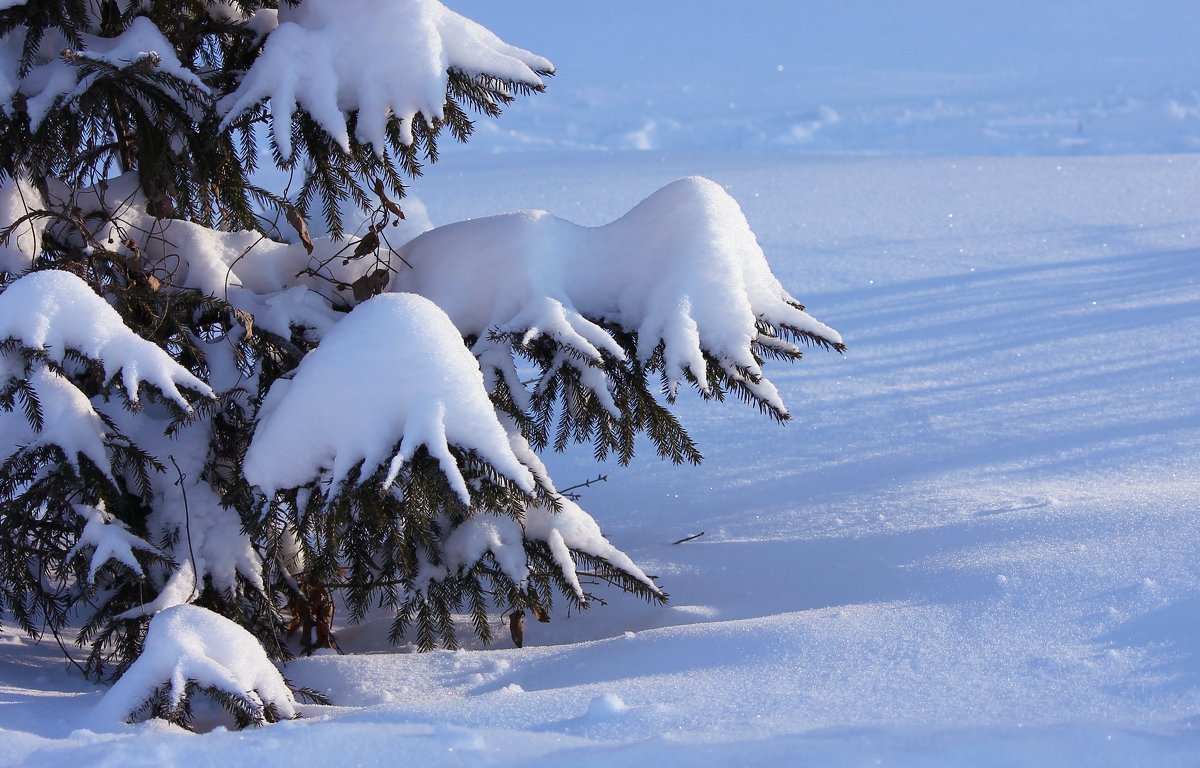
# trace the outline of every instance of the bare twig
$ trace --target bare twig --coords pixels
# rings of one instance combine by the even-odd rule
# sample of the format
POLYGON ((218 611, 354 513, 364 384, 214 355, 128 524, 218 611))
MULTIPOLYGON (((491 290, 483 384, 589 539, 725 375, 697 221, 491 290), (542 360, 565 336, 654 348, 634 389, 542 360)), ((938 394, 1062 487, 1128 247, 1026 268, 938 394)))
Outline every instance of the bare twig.
POLYGON ((570 492, 577 489, 586 488, 594 484, 607 481, 607 475, 600 475, 591 479, 559 490, 560 495, 575 502, 580 498, 580 494, 570 492))
POLYGON ((672 542, 673 545, 677 545, 680 544, 697 539, 705 535, 704 531, 699 532, 672 542))
POLYGON ((182 472, 173 455, 169 454, 168 458, 176 471, 178 479, 175 485, 179 487, 181 491, 185 515, 185 529, 191 561, 193 575, 192 591, 189 601, 197 595, 197 583, 200 577, 197 567, 192 541, 190 522, 190 514, 185 487, 186 477, 182 472))

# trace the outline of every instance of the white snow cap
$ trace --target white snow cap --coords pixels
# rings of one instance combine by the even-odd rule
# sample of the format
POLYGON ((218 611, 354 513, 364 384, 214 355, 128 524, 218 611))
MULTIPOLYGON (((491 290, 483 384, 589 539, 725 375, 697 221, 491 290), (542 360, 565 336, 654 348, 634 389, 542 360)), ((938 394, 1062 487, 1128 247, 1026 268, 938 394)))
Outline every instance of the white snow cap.
POLYGON ((270 99, 275 139, 285 157, 291 155, 291 118, 298 106, 306 110, 345 150, 349 151, 348 114, 358 111, 356 138, 383 153, 387 119, 393 114, 401 121, 405 144, 412 142, 411 123, 418 112, 428 121, 443 118, 449 69, 537 86, 543 83, 537 72, 554 69, 548 60, 502 42, 496 35, 433 0, 307 0, 298 6, 280 7, 277 28, 271 32, 261 52, 236 91, 221 103, 226 124, 264 99, 270 99))
POLYGON ((66 271, 49 270, 27 274, 10 285, 0 295, 0 340, 12 338, 28 348, 43 350, 53 362, 62 363, 67 350, 73 350, 103 365, 106 379, 111 379, 120 373, 123 387, 132 402, 138 403, 138 386, 143 382, 157 388, 167 397, 186 409, 191 408, 180 387, 211 397, 213 393, 210 387, 172 359, 164 350, 137 335, 126 326, 119 314, 100 297, 81 279, 66 271))
POLYGON ((526 493, 535 490, 534 476, 517 458, 488 398, 477 362, 463 344, 461 335, 442 311, 425 298, 407 294, 383 294, 361 304, 343 318, 301 362, 292 380, 276 381, 268 395, 244 463, 245 478, 271 496, 277 490, 299 487, 327 474, 336 488, 361 460, 364 478, 382 465, 399 441, 399 449, 391 458, 385 486, 390 486, 403 466, 423 445, 437 461, 464 503, 470 503, 468 488, 449 447, 473 450, 526 493))
POLYGON ((752 356, 751 344, 759 338, 758 321, 797 329, 836 344, 842 341, 837 332, 800 310, 775 278, 737 202, 718 183, 692 176, 658 190, 617 221, 598 228, 582 227, 540 211, 469 220, 437 228, 412 240, 399 254, 414 268, 400 272, 393 287, 429 297, 446 311, 462 333, 480 338, 474 352, 498 366, 506 365, 507 354, 489 354, 496 343, 488 340, 490 330, 522 333, 528 339, 545 334, 597 361, 602 350, 620 358, 624 354, 609 334, 588 318, 613 323, 638 334, 638 356, 645 360, 663 342, 668 376, 676 387, 688 372, 704 387, 708 387, 704 351, 716 358, 730 375, 778 410, 785 413, 785 405, 752 356), (467 281, 462 275, 487 275, 487 280, 467 281))
POLYGON ((178 705, 185 693, 188 681, 245 697, 256 705, 273 704, 280 717, 290 719, 296 716, 295 701, 282 676, 271 662, 257 639, 233 622, 205 609, 190 605, 180 605, 163 611, 155 616, 149 624, 142 654, 96 705, 95 714, 100 723, 120 723, 144 704, 163 683, 169 683, 170 705, 178 705))

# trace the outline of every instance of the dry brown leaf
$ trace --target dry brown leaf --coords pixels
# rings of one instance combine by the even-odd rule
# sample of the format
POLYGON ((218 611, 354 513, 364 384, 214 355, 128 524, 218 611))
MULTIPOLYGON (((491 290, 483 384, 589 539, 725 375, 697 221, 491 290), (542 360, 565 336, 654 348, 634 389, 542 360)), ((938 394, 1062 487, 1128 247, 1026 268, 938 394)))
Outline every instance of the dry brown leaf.
POLYGON ((382 292, 386 286, 390 276, 388 271, 384 269, 378 269, 357 279, 352 286, 355 302, 362 302, 382 292))
POLYGON ((314 247, 307 225, 303 217, 295 207, 289 205, 285 209, 285 215, 289 224, 296 230, 305 249, 310 256, 313 253, 314 247))
POLYGON ((380 242, 377 234, 374 229, 370 229, 367 233, 357 244, 351 258, 359 258, 375 251, 378 247, 380 242))
POLYGON ((524 611, 519 610, 513 612, 509 617, 509 622, 510 634, 514 643, 517 648, 521 648, 523 644, 525 624, 525 616, 524 611))

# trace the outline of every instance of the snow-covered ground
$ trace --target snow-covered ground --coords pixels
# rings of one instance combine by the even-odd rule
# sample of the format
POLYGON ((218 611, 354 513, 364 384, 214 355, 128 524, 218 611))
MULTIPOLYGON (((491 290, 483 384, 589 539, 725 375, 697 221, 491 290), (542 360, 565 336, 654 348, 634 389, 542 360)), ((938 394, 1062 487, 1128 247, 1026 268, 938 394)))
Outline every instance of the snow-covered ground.
POLYGON ((345 654, 302 659, 283 670, 293 682, 328 691, 336 707, 304 707, 305 719, 249 732, 194 735, 149 725, 98 733, 91 711, 102 695, 65 666, 54 643, 34 647, 12 630, 0 635, 0 765, 413 764, 432 765, 1196 765, 1200 756, 1200 184, 1200 65, 1200 8, 1181 2, 956 3, 750 3, 734 18, 723 1, 569 4, 539 0, 453 3, 513 42, 549 56, 561 70, 547 94, 524 102, 431 168, 414 189, 436 224, 518 208, 541 208, 583 225, 605 224, 669 181, 696 173, 718 181, 739 201, 782 283, 847 339, 846 356, 813 350, 799 365, 769 369, 796 418, 782 427, 743 405, 682 399, 680 413, 708 460, 699 468, 664 466, 647 451, 629 468, 594 466, 586 449, 548 458, 560 486, 607 473, 583 498, 608 535, 671 593, 671 606, 657 609, 614 594, 607 606, 528 627, 525 647, 418 654, 386 646, 386 620, 339 630, 345 654))

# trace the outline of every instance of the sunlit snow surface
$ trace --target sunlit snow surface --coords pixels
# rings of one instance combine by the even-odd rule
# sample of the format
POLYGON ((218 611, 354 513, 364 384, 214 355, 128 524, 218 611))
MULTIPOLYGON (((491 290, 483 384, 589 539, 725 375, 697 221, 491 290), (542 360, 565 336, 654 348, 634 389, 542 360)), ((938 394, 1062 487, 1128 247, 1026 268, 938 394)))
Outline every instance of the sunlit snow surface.
MULTIPOLYGON (((490 212, 494 200, 569 212, 578 202, 603 222, 686 168, 721 182, 738 198, 783 283, 842 331, 851 347, 845 358, 822 352, 772 374, 797 418, 782 428, 741 405, 683 401, 683 415, 709 460, 698 469, 664 466, 648 455, 586 492, 585 502, 609 536, 671 592, 672 605, 662 610, 624 600, 529 628, 526 648, 454 653, 324 656, 290 664, 284 672, 294 681, 330 691, 342 709, 304 708, 309 719, 248 734, 173 735, 149 726, 106 735, 88 733, 87 707, 99 697, 53 660, 57 652, 6 634, 0 700, 2 763, 59 764, 104 756, 134 764, 161 748, 182 763, 236 753, 267 765, 289 763, 294 753, 366 764, 399 753, 436 765, 488 758, 498 764, 754 763, 1003 765, 1015 760, 1044 765, 1193 764, 1200 750, 1191 722, 1200 709, 1200 530, 1200 388, 1197 158, 825 160, 735 160, 702 156, 655 161, 511 158, 474 173, 474 202, 462 201, 454 162, 426 182, 426 201, 454 218, 490 212), (679 546, 670 542, 701 530, 705 536, 679 546)), ((386 618, 338 634, 347 651, 385 651, 386 618)), ((551 461, 562 482, 594 472, 586 450, 551 461)))
POLYGON ((150 725, 102 732, 89 713, 101 694, 63 667, 53 642, 34 648, 12 631, 0 637, 0 765, 181 764, 338 764, 653 765, 1190 766, 1200 761, 1200 360, 1200 156, 829 158, 815 143, 731 156, 719 123, 699 120, 747 67, 774 60, 824 92, 807 99, 739 101, 766 128, 842 94, 896 110, 966 102, 1014 132, 992 149, 963 121, 856 123, 842 104, 828 104, 856 140, 825 151, 897 151, 911 154, 1187 151, 1195 133, 1196 47, 1178 42, 1197 19, 1188 5, 1111 2, 974 6, 978 27, 961 25, 967 4, 926 2, 856 20, 795 7, 792 27, 770 23, 733 50, 680 60, 639 43, 619 63, 659 92, 675 94, 687 60, 713 89, 692 90, 678 153, 495 154, 526 142, 604 144, 650 113, 645 92, 611 78, 571 83, 572 55, 598 57, 622 31, 641 41, 676 23, 687 37, 724 2, 622 17, 529 25, 554 47, 520 31, 520 15, 565 5, 529 0, 487 19, 477 1, 453 5, 509 40, 554 59, 561 73, 549 89, 431 168, 415 188, 437 224, 520 209, 543 209, 581 225, 605 225, 669 181, 696 174, 715 180, 738 201, 781 284, 844 335, 846 357, 814 350, 799 365, 766 367, 796 419, 782 427, 743 406, 681 399, 682 417, 708 459, 699 469, 661 465, 648 450, 628 469, 593 466, 586 449, 549 460, 560 486, 605 472, 609 482, 586 489, 583 502, 611 538, 671 592, 671 606, 657 609, 614 596, 609 605, 527 628, 525 648, 416 655, 386 647, 386 617, 337 633, 347 656, 321 656, 288 665, 289 680, 329 691, 339 708, 302 707, 307 718, 249 733, 212 732, 198 737, 150 725), (1037 124, 1090 104, 1111 138, 1085 146, 1057 141, 1075 130, 1037 124), (937 55, 944 78, 911 77, 912 91, 892 88, 916 60, 937 55), (892 23, 896 39, 849 37, 892 23), (857 65, 837 53, 846 47, 875 52, 857 65), (780 45, 791 33, 813 45, 780 45))

